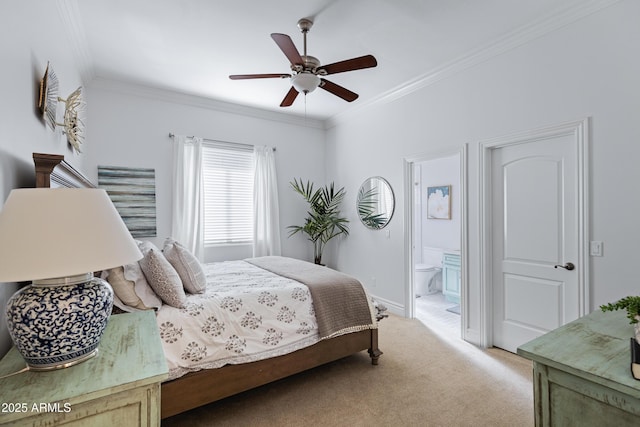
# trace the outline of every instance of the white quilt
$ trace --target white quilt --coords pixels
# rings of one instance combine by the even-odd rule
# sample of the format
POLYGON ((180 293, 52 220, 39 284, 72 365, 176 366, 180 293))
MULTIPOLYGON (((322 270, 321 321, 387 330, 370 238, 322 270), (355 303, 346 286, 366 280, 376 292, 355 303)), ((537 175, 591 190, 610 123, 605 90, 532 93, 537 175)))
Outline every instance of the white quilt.
POLYGON ((188 372, 219 367, 229 364, 245 363, 290 353, 318 342, 318 330, 310 293, 306 286, 298 282, 275 274, 243 261, 229 261, 204 265, 207 276, 207 288, 204 294, 187 294, 186 308, 178 309, 164 304, 157 313, 157 321, 169 370, 169 379, 177 378, 188 372))

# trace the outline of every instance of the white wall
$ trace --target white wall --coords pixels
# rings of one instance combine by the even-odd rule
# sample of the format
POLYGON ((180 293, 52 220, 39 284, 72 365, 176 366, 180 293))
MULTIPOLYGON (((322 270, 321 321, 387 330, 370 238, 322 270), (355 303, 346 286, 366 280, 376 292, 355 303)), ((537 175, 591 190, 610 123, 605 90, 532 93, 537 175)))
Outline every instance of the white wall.
POLYGON ((640 207, 637 186, 640 181, 640 168, 635 164, 640 156, 640 121, 637 117, 640 110, 640 57, 636 54, 640 39, 640 2, 633 0, 622 1, 468 68, 460 70, 417 91, 388 103, 362 109, 349 115, 347 120, 338 120, 327 136, 327 152, 328 178, 338 181, 353 193, 367 175, 380 175, 388 179, 396 192, 398 204, 396 215, 390 224, 391 237, 360 228, 340 243, 337 267, 362 279, 372 293, 403 307, 406 278, 404 272, 404 217, 403 158, 419 154, 453 151, 468 143, 469 283, 469 297, 472 304, 468 327, 469 336, 478 332, 480 321, 478 225, 478 142, 511 133, 588 117, 592 118, 590 171, 591 239, 604 241, 604 257, 590 259, 591 308, 626 295, 640 293, 637 277, 638 237, 637 217, 640 207), (377 277, 375 288, 371 285, 371 277, 377 277))
MULTIPOLYGON (((85 172, 97 183, 97 165, 154 168, 156 177, 157 237, 148 239, 160 246, 171 233, 171 207, 172 141, 168 133, 191 135, 224 141, 277 147, 275 153, 280 203, 280 219, 283 255, 312 260, 312 246, 300 234, 288 239, 287 225, 301 224, 307 210, 302 199, 290 189, 289 182, 297 177, 323 184, 325 179, 324 158, 324 130, 317 128, 213 110, 207 100, 150 89, 97 80, 89 85, 87 101, 91 107, 89 119, 91 126, 87 134, 86 161, 85 172)), ((224 259, 237 259, 251 256, 251 252, 243 252, 230 247, 224 259)))
MULTIPOLYGON (((36 182, 32 157, 33 152, 64 154, 74 166, 81 168, 83 157, 73 155, 63 135, 48 129, 37 110, 39 86, 49 60, 52 64, 60 82, 60 96, 65 97, 83 83, 68 47, 69 43, 62 28, 62 23, 55 2, 30 0, 22 0, 3 3, 0 15, 0 32, 2 63, 0 69, 0 205, 4 204, 12 188, 33 187, 36 182)), ((0 356, 4 355, 11 345, 4 315, 0 315, 0 356)), ((0 284, 0 306, 3 312, 7 300, 18 287, 14 284, 0 284)))

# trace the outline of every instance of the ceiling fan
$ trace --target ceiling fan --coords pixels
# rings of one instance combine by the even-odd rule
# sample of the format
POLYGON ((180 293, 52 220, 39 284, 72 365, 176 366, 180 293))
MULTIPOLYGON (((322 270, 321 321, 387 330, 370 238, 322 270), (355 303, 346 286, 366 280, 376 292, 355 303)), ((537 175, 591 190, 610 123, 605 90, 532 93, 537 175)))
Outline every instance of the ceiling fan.
POLYGON ((313 24, 311 20, 304 18, 298 21, 298 26, 303 34, 304 42, 304 53, 302 57, 290 37, 286 34, 272 33, 271 37, 289 60, 293 74, 282 73, 232 75, 228 77, 233 80, 271 78, 287 78, 291 80, 292 86, 281 103, 281 107, 291 106, 300 92, 306 94, 312 92, 319 87, 349 102, 353 101, 358 98, 357 94, 322 77, 329 75, 366 68, 377 67, 377 62, 374 56, 367 55, 322 66, 318 59, 307 54, 307 35, 313 24))

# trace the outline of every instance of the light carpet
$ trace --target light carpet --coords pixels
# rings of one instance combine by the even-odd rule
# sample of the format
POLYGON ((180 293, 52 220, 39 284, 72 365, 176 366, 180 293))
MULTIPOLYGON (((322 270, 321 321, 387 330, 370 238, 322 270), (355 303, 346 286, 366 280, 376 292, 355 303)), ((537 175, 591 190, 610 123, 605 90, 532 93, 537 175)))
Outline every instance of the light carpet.
POLYGON ((382 355, 378 366, 372 366, 366 351, 276 382, 170 418, 162 422, 162 427, 181 426, 480 426, 503 426, 508 427, 533 426, 532 367, 531 362, 511 353, 498 349, 481 350, 459 339, 441 336, 418 321, 391 315, 380 323, 379 339, 382 355))

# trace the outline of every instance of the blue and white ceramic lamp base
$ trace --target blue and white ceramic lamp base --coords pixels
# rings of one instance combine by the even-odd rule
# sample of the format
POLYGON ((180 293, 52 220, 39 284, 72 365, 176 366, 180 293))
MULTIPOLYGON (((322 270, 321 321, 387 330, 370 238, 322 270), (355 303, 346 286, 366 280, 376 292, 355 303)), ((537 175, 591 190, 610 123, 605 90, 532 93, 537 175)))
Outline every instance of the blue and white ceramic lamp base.
POLYGON ((89 359, 97 354, 99 343, 107 324, 113 305, 113 290, 107 282, 90 274, 84 274, 67 278, 36 281, 15 293, 9 300, 6 307, 6 314, 8 329, 15 345, 31 370, 51 370, 69 367, 89 359))

